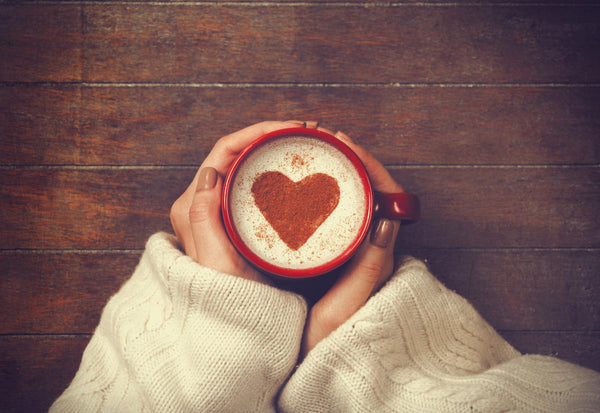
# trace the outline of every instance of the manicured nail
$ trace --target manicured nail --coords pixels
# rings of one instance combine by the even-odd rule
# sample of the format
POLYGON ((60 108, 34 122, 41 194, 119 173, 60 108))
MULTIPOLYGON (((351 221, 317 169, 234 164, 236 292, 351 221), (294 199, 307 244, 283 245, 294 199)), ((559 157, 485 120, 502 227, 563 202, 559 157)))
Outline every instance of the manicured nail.
POLYGON ((197 189, 198 191, 211 189, 215 187, 217 182, 218 175, 216 169, 209 167, 205 167, 200 170, 198 177, 197 189))
POLYGON ((372 244, 381 248, 385 248, 389 245, 392 240, 394 229, 393 223, 389 220, 383 218, 378 221, 376 226, 371 235, 371 242, 372 244))

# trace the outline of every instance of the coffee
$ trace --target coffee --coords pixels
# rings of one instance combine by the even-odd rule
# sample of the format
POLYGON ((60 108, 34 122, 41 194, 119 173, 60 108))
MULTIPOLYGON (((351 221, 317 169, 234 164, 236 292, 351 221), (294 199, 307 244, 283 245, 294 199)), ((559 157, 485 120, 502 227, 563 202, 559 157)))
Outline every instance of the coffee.
POLYGON ((279 267, 297 270, 305 270, 324 265, 341 256, 353 245, 364 230, 367 217, 367 194, 370 190, 353 163, 342 151, 332 144, 323 140, 307 136, 291 136, 287 135, 268 140, 254 148, 239 164, 230 186, 229 205, 232 223, 240 239, 251 252, 266 262, 279 267))

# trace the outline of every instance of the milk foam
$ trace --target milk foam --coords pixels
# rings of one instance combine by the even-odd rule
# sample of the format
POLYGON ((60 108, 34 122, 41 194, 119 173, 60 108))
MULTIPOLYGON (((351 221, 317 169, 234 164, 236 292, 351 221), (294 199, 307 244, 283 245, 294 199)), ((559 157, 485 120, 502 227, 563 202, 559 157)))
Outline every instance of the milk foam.
POLYGON ((329 143, 311 137, 284 137, 262 144, 249 154, 247 158, 240 166, 232 184, 231 199, 231 213, 233 222, 244 243, 258 256, 264 260, 280 267, 298 269, 308 269, 327 263, 344 252, 356 238, 362 226, 366 208, 364 186, 351 161, 341 152, 329 143), (339 203, 330 215, 299 250, 291 250, 281 239, 264 217, 255 203, 251 188, 255 178, 267 171, 280 171, 294 182, 298 182, 307 176, 320 172, 331 176, 337 180, 340 191, 339 203))

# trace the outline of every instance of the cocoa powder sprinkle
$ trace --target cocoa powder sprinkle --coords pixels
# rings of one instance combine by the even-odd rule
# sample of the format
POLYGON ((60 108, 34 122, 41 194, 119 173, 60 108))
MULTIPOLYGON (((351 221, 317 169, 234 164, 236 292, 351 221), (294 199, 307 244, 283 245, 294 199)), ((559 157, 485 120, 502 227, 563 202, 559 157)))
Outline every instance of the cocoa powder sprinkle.
POLYGON ((333 211, 338 205, 340 194, 339 186, 335 178, 323 173, 316 173, 308 176, 298 182, 294 182, 279 171, 269 171, 263 173, 256 178, 251 189, 256 204, 263 215, 286 245, 293 250, 298 250, 310 237, 333 211))

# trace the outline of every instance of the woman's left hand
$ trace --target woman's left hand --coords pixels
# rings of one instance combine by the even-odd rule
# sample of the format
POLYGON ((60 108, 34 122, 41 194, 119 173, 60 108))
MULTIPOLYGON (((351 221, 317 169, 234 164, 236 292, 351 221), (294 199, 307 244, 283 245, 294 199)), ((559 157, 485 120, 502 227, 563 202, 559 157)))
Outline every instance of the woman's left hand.
MULTIPOLYGON (((400 225, 400 221, 393 221, 386 219, 379 219, 373 223, 370 235, 359 248, 357 252, 343 268, 340 277, 321 299, 314 304, 310 311, 302 343, 302 358, 321 341, 346 321, 365 304, 368 299, 385 283, 392 274, 394 269, 394 247, 400 225)), ((338 132, 335 136, 346 143, 361 159, 366 168, 375 191, 391 193, 404 192, 402 187, 395 181, 381 163, 376 160, 371 154, 351 140, 345 134, 338 132)))

